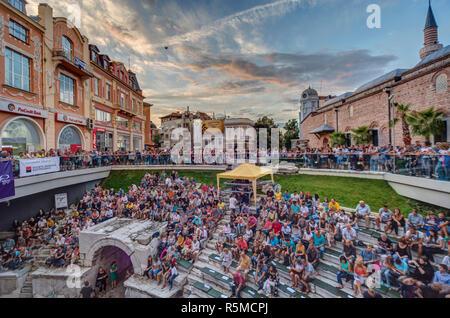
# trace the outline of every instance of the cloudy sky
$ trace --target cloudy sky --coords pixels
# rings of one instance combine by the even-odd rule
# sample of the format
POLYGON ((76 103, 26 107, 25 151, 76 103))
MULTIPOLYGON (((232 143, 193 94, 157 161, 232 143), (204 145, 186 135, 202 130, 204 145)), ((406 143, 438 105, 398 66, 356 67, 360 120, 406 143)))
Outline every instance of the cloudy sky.
MULTIPOLYGON (((131 69, 138 74, 138 78, 148 102, 154 103, 152 119, 159 126, 160 116, 186 108, 219 114, 256 119, 264 115, 272 116, 279 124, 298 117, 299 99, 301 92, 310 85, 324 95, 336 95, 353 90, 378 76, 397 68, 409 68, 419 63, 419 51, 423 44, 423 30, 428 4, 428 0, 141 0, 46 0, 54 9, 56 15, 70 16, 71 4, 79 4, 82 12, 81 31, 95 44, 112 59, 131 63, 131 69), (381 6, 381 29, 369 29, 366 24, 369 14, 365 10, 372 2, 381 6)), ((450 19, 445 18, 450 10, 450 0, 433 0, 432 4, 440 30, 440 40, 445 46, 450 43, 450 19)), ((28 14, 36 14, 39 0, 28 0, 28 14)))

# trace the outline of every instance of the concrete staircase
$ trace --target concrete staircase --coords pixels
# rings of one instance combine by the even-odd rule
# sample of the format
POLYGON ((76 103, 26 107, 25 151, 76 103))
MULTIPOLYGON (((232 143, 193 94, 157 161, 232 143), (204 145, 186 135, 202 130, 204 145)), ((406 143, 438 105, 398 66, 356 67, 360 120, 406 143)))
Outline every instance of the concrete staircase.
MULTIPOLYGON (((188 298, 228 298, 231 294, 231 290, 232 274, 224 274, 220 259, 215 248, 218 235, 224 224, 230 222, 230 216, 228 212, 220 222, 217 229, 210 240, 208 240, 205 247, 201 252, 187 278, 187 283, 183 289, 183 297, 188 298)), ((343 247, 341 242, 337 242, 332 248, 326 250, 324 254, 324 259, 320 261, 315 279, 310 283, 311 291, 308 295, 303 294, 301 290, 292 288, 292 284, 289 273, 289 268, 277 262, 273 262, 277 269, 280 275, 279 298, 354 298, 353 293, 353 279, 348 282, 344 282, 344 288, 338 290, 336 277, 339 266, 339 256, 342 252, 343 247)), ((246 287, 240 295, 244 298, 266 298, 262 290, 259 291, 254 279, 254 269, 249 274, 246 281, 246 287)), ((359 222, 358 239, 366 244, 376 245, 378 239, 382 233, 374 230, 365 230, 365 226, 364 221, 359 222)), ((383 287, 375 289, 385 298, 399 298, 400 294, 394 289, 389 290, 383 287)), ((439 254, 435 255, 436 263, 442 261, 444 255, 439 254)), ((230 272, 236 269, 237 264, 235 260, 230 268, 230 272)), ((389 235, 389 238, 395 243, 398 239, 389 235)), ((372 219, 371 229, 375 227, 374 219, 372 219)), ((357 254, 361 251, 362 247, 357 247, 357 254)), ((403 235, 403 229, 400 229, 399 236, 403 235)), ((417 255, 414 251, 412 256, 416 257, 417 255)), ((363 291, 368 289, 364 286, 363 291)), ((227 202, 225 197, 224 202, 227 202)))

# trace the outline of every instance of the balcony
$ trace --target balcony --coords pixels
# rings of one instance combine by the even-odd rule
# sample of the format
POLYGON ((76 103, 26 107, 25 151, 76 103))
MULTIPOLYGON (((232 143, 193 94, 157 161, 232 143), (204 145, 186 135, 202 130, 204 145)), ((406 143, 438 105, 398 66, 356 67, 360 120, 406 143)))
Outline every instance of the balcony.
POLYGON ((68 56, 66 52, 61 49, 57 49, 53 51, 53 61, 57 62, 58 64, 73 74, 80 76, 84 80, 93 77, 93 74, 87 70, 86 65, 80 58, 68 56))
POLYGON ((131 106, 127 105, 123 106, 117 103, 114 104, 114 105, 117 110, 121 113, 122 113, 131 117, 135 117, 139 115, 133 111, 131 106))

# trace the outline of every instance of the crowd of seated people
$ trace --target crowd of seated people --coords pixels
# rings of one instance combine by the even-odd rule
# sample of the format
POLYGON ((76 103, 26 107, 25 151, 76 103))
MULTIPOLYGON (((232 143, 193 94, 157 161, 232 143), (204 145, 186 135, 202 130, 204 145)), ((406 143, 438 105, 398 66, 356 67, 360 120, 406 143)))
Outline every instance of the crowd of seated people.
POLYGON ((398 208, 393 212, 386 206, 381 207, 372 224, 371 219, 372 214, 369 205, 362 201, 357 206, 354 212, 346 213, 334 199, 320 199, 317 194, 313 196, 309 193, 297 192, 292 193, 268 190, 266 197, 261 198, 256 210, 248 208, 246 202, 241 202, 234 196, 230 197, 231 222, 220 231, 216 245, 216 250, 221 256, 224 272, 229 273, 233 259, 239 263, 238 267, 233 273, 234 282, 232 295, 239 297, 251 269, 255 270, 254 280, 260 289, 269 296, 276 296, 278 283, 276 269, 271 269, 272 260, 288 267, 293 287, 307 294, 311 292, 311 282, 317 277, 320 263, 323 259, 327 248, 337 248, 338 241, 342 243, 336 286, 341 289, 349 282, 354 297, 374 297, 378 295, 366 282, 370 276, 378 277, 381 286, 399 291, 403 297, 434 294, 427 289, 440 290, 436 297, 449 295, 450 274, 448 270, 449 252, 448 238, 449 220, 443 213, 433 217, 431 211, 425 219, 414 209, 407 218, 400 217, 398 208), (368 244, 359 238, 364 227, 357 224, 364 224, 369 229, 382 231, 375 245, 368 244), (408 287, 410 283, 428 291, 411 293, 408 287), (434 258, 436 254, 448 254, 440 263, 436 263, 434 258), (396 235, 398 242, 393 242, 388 234, 396 235), (370 287, 368 292, 365 287, 370 287))

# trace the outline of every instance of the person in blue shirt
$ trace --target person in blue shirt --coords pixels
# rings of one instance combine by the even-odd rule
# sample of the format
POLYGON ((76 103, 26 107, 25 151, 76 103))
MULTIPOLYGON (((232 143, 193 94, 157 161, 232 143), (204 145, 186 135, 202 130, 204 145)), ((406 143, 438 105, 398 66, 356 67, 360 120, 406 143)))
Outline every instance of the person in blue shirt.
POLYGON ((291 196, 288 191, 289 190, 285 190, 284 194, 283 195, 284 200, 287 201, 291 198, 291 196))
POLYGON ((366 248, 361 251, 360 255, 362 256, 363 260, 363 264, 368 267, 368 266, 373 264, 376 260, 376 256, 372 245, 367 245, 366 248))
POLYGON ((300 206, 296 200, 294 203, 294 204, 291 205, 291 209, 292 209, 294 214, 297 214, 299 212, 300 208, 300 206))
POLYGON ((319 250, 320 254, 320 259, 323 259, 325 248, 326 240, 323 234, 318 231, 320 230, 316 229, 313 234, 314 246, 319 250))
POLYGON ((450 275, 448 271, 448 267, 444 264, 440 264, 438 267, 438 271, 435 272, 432 283, 439 283, 445 285, 450 285, 450 275))
POLYGON ((280 243, 278 237, 273 234, 273 232, 272 231, 269 235, 270 240, 271 252, 271 257, 274 258, 277 253, 278 255, 279 243, 280 243))

